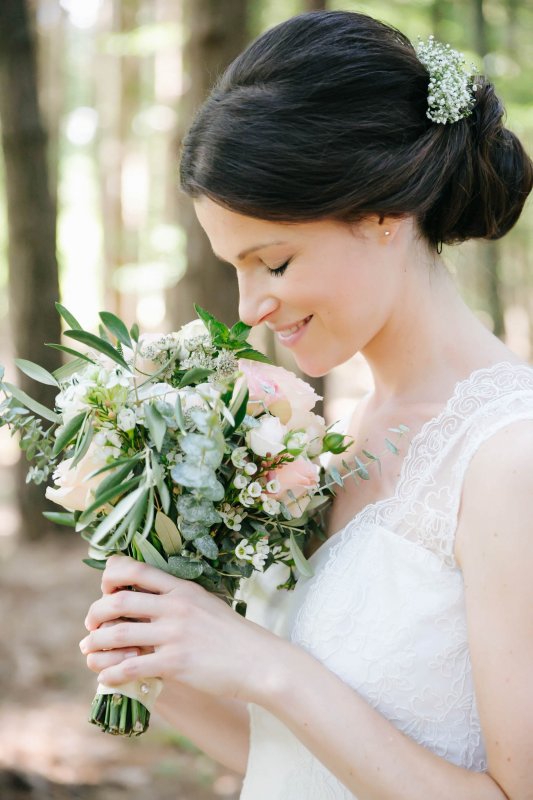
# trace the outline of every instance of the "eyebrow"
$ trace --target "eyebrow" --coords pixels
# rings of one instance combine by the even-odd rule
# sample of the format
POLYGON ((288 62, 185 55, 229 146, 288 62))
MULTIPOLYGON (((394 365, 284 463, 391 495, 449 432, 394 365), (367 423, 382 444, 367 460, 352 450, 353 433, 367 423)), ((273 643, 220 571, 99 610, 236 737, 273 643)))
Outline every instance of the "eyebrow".
MULTIPOLYGON (((246 249, 237 255, 237 260, 241 261, 248 255, 256 251, 267 247, 277 245, 284 244, 287 242, 281 241, 273 241, 270 242, 259 244, 246 249)), ((221 256, 216 253, 214 255, 222 261, 226 261, 221 256)), ((225 263, 230 263, 229 261, 225 263)))

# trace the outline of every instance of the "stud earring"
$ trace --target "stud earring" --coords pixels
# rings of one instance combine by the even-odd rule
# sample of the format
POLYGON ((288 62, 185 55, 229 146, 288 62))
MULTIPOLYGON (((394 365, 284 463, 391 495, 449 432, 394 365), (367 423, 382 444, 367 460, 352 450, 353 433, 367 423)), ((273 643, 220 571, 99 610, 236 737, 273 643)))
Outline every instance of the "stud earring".
POLYGON ((384 235, 387 236, 391 235, 390 234, 390 231, 384 231, 384 235))

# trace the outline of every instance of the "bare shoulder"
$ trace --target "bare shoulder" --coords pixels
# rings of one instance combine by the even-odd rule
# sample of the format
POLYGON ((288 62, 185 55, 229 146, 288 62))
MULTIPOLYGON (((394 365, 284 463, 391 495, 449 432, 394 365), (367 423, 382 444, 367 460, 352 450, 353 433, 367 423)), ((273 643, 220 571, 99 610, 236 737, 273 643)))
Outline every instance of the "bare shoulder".
POLYGON ((510 797, 533 798, 531 779, 533 764, 533 694, 530 688, 533 663, 533 583, 530 578, 533 559, 533 420, 512 423, 488 439, 475 454, 466 474, 460 512, 457 555, 463 572, 469 646, 479 714, 487 751, 489 772, 510 797))
POLYGON ((468 560, 485 551, 488 546, 505 548, 520 544, 518 540, 524 536, 533 547, 533 538, 530 534, 533 523, 533 419, 513 422, 503 428, 484 442, 475 453, 465 475, 456 538, 456 555, 459 565, 464 566, 468 560), (503 527, 507 533, 498 543, 499 533, 503 527))

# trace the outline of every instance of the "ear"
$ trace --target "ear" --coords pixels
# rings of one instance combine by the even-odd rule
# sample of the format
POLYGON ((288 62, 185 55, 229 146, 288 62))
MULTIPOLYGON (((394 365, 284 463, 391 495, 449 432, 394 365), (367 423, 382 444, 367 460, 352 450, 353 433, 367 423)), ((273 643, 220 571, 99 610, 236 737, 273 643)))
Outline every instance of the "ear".
POLYGON ((375 235, 379 244, 388 245, 394 240, 405 221, 406 217, 392 216, 384 216, 374 215, 373 219, 375 220, 375 235))

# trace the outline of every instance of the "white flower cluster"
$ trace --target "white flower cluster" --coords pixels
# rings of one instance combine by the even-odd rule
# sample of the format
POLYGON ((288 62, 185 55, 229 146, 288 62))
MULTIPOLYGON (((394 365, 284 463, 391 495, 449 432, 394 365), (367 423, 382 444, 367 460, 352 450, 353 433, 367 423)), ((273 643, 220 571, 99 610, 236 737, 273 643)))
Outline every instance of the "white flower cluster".
POLYGON ((270 548, 267 537, 263 537, 255 545, 250 543, 248 539, 242 539, 235 549, 235 554, 237 558, 251 563, 256 570, 262 572, 267 559, 270 552, 270 548))
POLYGON ((475 83, 471 83, 471 79, 476 67, 472 64, 470 70, 466 67, 464 55, 446 45, 437 42, 432 34, 426 43, 419 40, 416 48, 418 57, 429 73, 430 77, 428 88, 428 108, 426 116, 434 122, 442 124, 452 123, 470 115, 475 101, 475 93, 478 87, 475 83))

